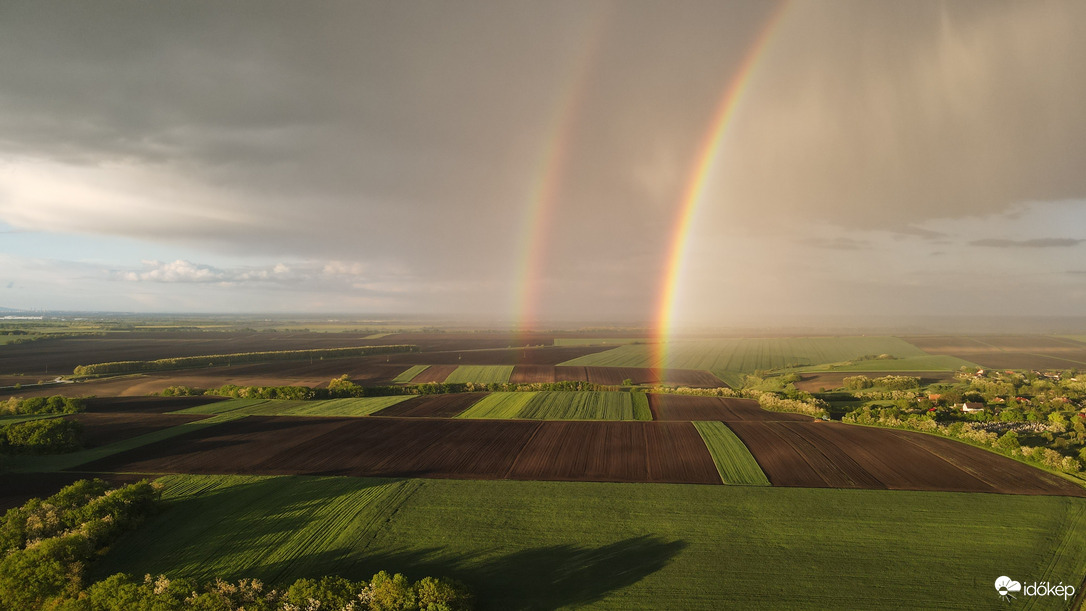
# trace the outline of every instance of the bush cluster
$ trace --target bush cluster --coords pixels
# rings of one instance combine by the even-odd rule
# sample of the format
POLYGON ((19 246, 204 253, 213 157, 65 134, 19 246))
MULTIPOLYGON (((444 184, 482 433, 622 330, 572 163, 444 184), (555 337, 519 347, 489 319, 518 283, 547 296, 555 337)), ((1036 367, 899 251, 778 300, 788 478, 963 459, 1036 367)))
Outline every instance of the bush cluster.
POLYGON ((12 397, 0 403, 0 414, 24 415, 43 414, 67 414, 85 411, 85 403, 83 399, 60 396, 51 396, 49 397, 42 397, 20 398, 12 397))
POLYGON ((0 427, 0 454, 55 454, 75 451, 81 448, 83 437, 83 428, 80 423, 59 418, 53 418, 16 423, 0 427))

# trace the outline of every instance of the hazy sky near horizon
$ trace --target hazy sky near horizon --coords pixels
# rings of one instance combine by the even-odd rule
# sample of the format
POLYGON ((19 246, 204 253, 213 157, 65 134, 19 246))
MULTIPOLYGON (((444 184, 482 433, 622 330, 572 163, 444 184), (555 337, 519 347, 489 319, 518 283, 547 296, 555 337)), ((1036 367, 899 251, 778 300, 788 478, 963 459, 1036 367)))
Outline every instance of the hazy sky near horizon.
MULTIPOLYGON (((126 311, 408 313, 514 320, 525 283, 537 288, 534 309, 543 320, 645 321, 654 317, 681 202, 720 100, 777 7, 769 2, 576 1, 549 2, 5 2, 0 5, 0 307, 126 311), (525 280, 525 247, 534 249, 536 270, 525 280)), ((680 324, 784 324, 798 315, 1072 315, 1086 308, 1086 2, 898 2, 793 0, 784 10, 740 95, 692 225, 676 311, 680 324)))

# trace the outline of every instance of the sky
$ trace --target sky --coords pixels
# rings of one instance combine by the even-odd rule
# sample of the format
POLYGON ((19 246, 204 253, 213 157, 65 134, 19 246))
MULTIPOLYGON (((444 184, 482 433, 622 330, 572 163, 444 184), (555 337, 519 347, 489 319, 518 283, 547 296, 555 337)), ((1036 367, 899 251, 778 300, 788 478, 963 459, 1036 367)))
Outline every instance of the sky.
POLYGON ((11 0, 0 3, 0 308, 142 312, 379 313, 462 316, 534 327, 568 320, 694 326, 780 323, 804 316, 1078 315, 1086 311, 1086 170, 1086 2, 661 1, 255 2, 61 3, 11 0))

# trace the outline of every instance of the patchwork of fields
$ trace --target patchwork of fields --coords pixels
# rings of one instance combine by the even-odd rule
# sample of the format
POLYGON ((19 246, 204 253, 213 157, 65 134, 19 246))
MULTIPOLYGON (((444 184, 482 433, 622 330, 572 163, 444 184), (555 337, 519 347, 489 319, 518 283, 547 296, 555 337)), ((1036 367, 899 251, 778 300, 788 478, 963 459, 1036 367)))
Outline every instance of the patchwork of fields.
MULTIPOLYGON (((85 424, 88 448, 66 456, 12 457, 9 466, 34 473, 2 474, 2 502, 13 502, 12 490, 46 490, 87 472, 119 480, 162 473, 169 510, 115 544, 96 569, 207 578, 258 577, 274 584, 328 573, 363 579, 378 570, 458 577, 476 589, 482 608, 625 608, 666 605, 671 608, 1002 608, 990 584, 1000 573, 1031 581, 1078 582, 1086 571, 1086 489, 1062 477, 962 443, 919 433, 818 421, 804 415, 764 411, 753 400, 615 391, 466 393, 305 401, 141 396, 89 399, 87 412, 65 417, 85 424)), ((65 385, 33 392, 87 394, 85 389, 120 388, 136 395, 177 383, 206 387, 255 380, 328 380, 344 373, 363 385, 430 382, 529 383, 580 380, 605 385, 674 383, 686 386, 716 386, 755 371, 792 367, 806 383, 827 385, 855 372, 910 372, 937 378, 961 366, 1062 368, 1086 366, 1086 345, 1068 337, 892 337, 721 339, 674 342, 666 363, 652 363, 654 347, 624 338, 555 340, 555 347, 527 348, 505 336, 437 334, 421 337, 422 352, 329 362, 262 363, 65 385), (895 359, 856 359, 884 353, 895 359)), ((206 343, 166 342, 181 352, 218 352, 227 335, 208 335, 206 343)), ((415 343, 416 335, 370 334, 363 339, 376 343, 415 343)), ((1036 598, 1014 602, 1024 608, 1061 608, 1062 600, 1036 598)), ((53 366, 54 348, 46 343, 29 368, 53 366)), ((237 333, 228 337, 265 348, 276 339, 237 333)), ((124 350, 143 355, 152 337, 138 338, 124 350)), ((328 339, 359 346, 359 337, 328 339)), ((280 349, 299 340, 286 333, 280 349)))
MULTIPOLYGON (((1006 608, 990 584, 1001 573, 1023 580, 1059 582, 1086 572, 1086 500, 1070 498, 858 490, 555 482, 216 476, 181 476, 163 478, 168 510, 114 544, 95 570, 101 576, 120 571, 181 576, 201 579, 257 577, 272 585, 314 575, 337 574, 354 579, 367 578, 378 570, 401 571, 411 577, 445 574, 473 585, 482 609, 561 608, 624 609, 663 605, 678 609, 823 609, 907 607, 974 610, 1006 608)), ((1060 598, 1018 600, 1014 608, 1059 609, 1066 605, 1060 598)))

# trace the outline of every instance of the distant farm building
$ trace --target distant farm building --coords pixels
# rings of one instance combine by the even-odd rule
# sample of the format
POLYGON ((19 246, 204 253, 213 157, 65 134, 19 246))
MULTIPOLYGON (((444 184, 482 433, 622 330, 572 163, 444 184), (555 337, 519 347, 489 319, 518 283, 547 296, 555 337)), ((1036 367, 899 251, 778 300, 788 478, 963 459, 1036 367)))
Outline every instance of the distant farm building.
POLYGON ((978 402, 964 402, 961 407, 962 411, 966 413, 972 413, 983 412, 985 408, 985 404, 978 402))

